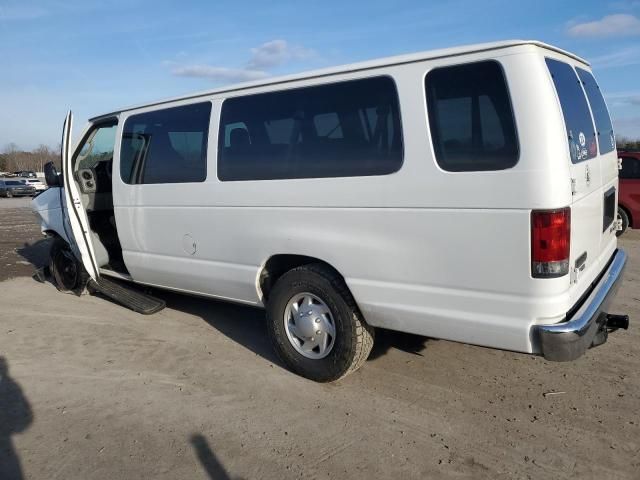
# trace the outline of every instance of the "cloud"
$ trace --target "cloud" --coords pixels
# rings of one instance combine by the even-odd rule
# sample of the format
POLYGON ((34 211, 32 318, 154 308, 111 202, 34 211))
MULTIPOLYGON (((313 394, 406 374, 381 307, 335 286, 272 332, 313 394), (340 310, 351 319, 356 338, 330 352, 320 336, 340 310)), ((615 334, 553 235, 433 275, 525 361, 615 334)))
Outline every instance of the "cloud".
POLYGON ((621 49, 600 56, 591 58, 590 60, 595 69, 603 69, 617 67, 621 67, 640 64, 640 45, 621 49))
POLYGON ((270 74, 264 71, 251 69, 238 69, 222 67, 218 67, 205 65, 190 65, 173 68, 171 73, 177 76, 202 78, 206 78, 220 83, 239 82, 258 80, 266 77, 270 74))
POLYGON ((590 22, 574 24, 568 28, 568 34, 575 37, 598 37, 621 36, 640 35, 640 19, 633 15, 629 14, 614 14, 606 16, 599 20, 590 22))
POLYGON ((44 9, 39 7, 33 6, 14 5, 12 6, 0 6, 0 21, 21 20, 29 20, 43 17, 49 13, 44 9))
POLYGON ((298 46, 291 46, 285 40, 277 39, 265 43, 256 48, 251 49, 252 56, 248 63, 248 68, 253 69, 266 69, 276 67, 290 61, 304 60, 314 56, 314 51, 298 46))
POLYGON ((625 105, 640 106, 640 92, 624 92, 620 93, 606 94, 607 102, 613 106, 623 106, 625 105))
POLYGON ((292 46, 284 40, 275 39, 250 50, 251 55, 244 68, 233 68, 201 64, 187 65, 178 65, 172 61, 164 62, 165 65, 171 67, 171 73, 176 76, 206 78, 218 83, 228 83, 249 81, 262 79, 270 75, 269 70, 290 62, 305 60, 314 56, 315 52, 300 46, 292 46))

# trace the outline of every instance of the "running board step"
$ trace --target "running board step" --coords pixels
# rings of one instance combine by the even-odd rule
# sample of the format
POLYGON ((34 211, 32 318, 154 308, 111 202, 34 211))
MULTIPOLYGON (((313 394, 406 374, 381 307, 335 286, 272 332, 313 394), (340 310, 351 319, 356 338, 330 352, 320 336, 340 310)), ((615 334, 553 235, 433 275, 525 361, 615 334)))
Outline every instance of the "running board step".
POLYGON ((143 293, 129 286, 115 282, 102 276, 95 280, 91 279, 87 287, 134 311, 141 314, 148 315, 156 313, 164 309, 166 305, 165 301, 143 293))

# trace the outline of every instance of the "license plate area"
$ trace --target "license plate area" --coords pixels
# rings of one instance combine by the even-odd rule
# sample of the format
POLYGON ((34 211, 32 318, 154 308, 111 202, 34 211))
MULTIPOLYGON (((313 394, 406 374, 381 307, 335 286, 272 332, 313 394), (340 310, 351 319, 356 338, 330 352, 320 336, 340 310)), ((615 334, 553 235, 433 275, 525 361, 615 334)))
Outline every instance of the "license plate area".
POLYGON ((616 217, 616 191, 615 187, 611 187, 604 195, 603 222, 603 233, 611 225, 616 217))

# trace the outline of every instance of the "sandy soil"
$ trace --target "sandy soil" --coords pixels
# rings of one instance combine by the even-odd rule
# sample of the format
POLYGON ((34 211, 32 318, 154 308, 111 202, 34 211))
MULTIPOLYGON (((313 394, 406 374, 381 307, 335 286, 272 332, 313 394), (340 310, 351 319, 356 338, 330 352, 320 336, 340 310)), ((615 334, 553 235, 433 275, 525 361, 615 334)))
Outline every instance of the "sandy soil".
MULTIPOLYGON (((573 363, 548 363, 543 358, 381 331, 372 357, 360 371, 333 385, 316 384, 293 375, 278 364, 267 341, 261 310, 164 293, 169 307, 157 315, 144 317, 97 297, 60 294, 52 285, 21 276, 0 283, 0 356, 5 358, 7 370, 0 364, 0 470, 15 472, 19 463, 26 478, 69 479, 160 478, 174 479, 335 478, 545 478, 640 479, 640 355, 638 350, 640 310, 640 231, 627 232, 621 243, 631 255, 627 278, 616 301, 617 311, 632 315, 631 330, 611 335, 608 342, 573 363)), ((30 213, 16 214, 0 209, 0 221, 30 222, 30 213)), ((1 256, 24 243, 24 239, 7 240, 3 226, 1 256)), ((22 249, 25 262, 40 257, 22 249)), ((28 274, 32 271, 15 270, 10 276, 28 274)), ((35 230, 25 227, 25 240, 35 230)))

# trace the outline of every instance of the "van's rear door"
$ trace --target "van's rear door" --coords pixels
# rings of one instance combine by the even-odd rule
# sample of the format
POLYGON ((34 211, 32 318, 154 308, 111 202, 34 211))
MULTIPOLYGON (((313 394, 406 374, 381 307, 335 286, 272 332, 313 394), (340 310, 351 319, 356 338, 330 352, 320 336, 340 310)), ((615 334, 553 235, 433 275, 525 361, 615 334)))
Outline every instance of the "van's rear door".
POLYGON ((572 295, 576 301, 599 273, 615 248, 615 224, 617 200, 617 156, 615 148, 615 139, 606 105, 593 76, 585 67, 575 67, 564 61, 548 58, 546 62, 555 86, 565 123, 569 149, 568 161, 570 166, 572 195, 571 214, 571 251, 569 267, 572 295))
POLYGON ((87 217, 82 203, 78 186, 74 179, 73 158, 71 150, 71 136, 73 119, 73 115, 70 110, 67 115, 63 126, 62 143, 62 168, 64 185, 63 186, 65 205, 69 224, 73 234, 69 240, 75 243, 72 247, 80 258, 89 276, 95 280, 97 277, 97 271, 93 247, 89 239, 89 230, 87 217))

